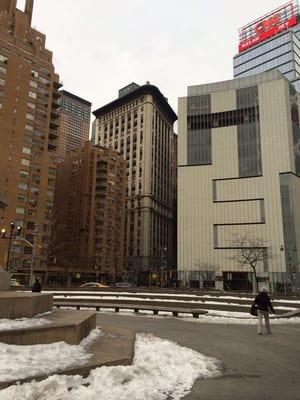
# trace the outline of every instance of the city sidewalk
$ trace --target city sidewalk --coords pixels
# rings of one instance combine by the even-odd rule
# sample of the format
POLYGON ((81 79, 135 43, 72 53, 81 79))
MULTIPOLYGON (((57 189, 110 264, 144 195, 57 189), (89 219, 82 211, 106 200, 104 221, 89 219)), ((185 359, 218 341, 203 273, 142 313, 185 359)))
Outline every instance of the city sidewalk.
POLYGON ((186 322, 180 319, 168 318, 130 317, 130 316, 99 314, 96 319, 99 326, 114 325, 124 328, 129 328, 139 332, 150 332, 159 337, 172 340, 183 346, 191 348, 207 356, 215 357, 223 363, 224 369, 224 374, 221 378, 212 380, 200 380, 196 381, 191 393, 186 396, 186 400, 295 400, 300 399, 300 348, 299 343, 300 325, 272 325, 272 335, 266 335, 258 336, 256 332, 256 326, 246 325, 207 324, 200 322, 186 322))

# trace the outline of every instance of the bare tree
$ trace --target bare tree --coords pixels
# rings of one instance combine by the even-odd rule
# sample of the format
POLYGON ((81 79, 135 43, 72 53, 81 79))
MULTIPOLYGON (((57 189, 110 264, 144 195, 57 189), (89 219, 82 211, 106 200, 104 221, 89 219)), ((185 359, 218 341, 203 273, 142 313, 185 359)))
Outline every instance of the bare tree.
POLYGON ((268 253, 268 249, 264 240, 260 238, 251 238, 248 232, 244 234, 237 234, 233 235, 232 243, 234 248, 236 248, 235 253, 230 259, 237 261, 241 266, 248 266, 251 268, 255 278, 255 288, 258 292, 258 286, 257 269, 260 264, 266 262, 267 259, 272 256, 268 253))

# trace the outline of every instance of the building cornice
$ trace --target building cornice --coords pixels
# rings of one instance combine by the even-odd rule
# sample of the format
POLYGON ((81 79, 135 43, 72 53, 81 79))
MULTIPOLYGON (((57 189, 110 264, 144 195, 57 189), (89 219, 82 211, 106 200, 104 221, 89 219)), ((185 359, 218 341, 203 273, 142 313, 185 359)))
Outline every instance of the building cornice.
POLYGON ((125 104, 139 96, 144 95, 150 94, 157 100, 160 107, 166 114, 170 119, 174 123, 177 119, 177 115, 171 107, 168 102, 160 91, 156 86, 147 84, 142 86, 141 86, 135 90, 105 105, 94 111, 93 110, 93 115, 97 118, 106 114, 125 104))

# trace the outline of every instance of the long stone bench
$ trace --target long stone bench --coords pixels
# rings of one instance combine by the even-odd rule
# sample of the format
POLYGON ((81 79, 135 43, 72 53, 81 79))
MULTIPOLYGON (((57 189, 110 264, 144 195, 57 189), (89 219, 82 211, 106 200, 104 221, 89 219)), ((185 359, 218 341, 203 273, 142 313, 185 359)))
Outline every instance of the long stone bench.
POLYGON ((134 310, 135 314, 141 311, 152 311, 154 315, 158 315, 159 312, 170 312, 173 316, 178 317, 179 313, 187 314, 191 314, 195 318, 199 318, 199 314, 206 314, 208 311, 197 309, 184 307, 155 306, 157 305, 132 304, 113 303, 85 302, 75 301, 69 302, 59 301, 55 300, 54 304, 57 308, 64 307, 70 307, 75 308, 79 310, 82 308, 90 308, 99 311, 102 309, 109 309, 113 308, 118 313, 121 309, 126 310, 134 310))
MULTIPOLYGON (((212 301, 221 305, 228 303, 230 306, 230 303, 234 303, 238 305, 247 305, 250 307, 253 302, 254 297, 241 299, 242 298, 235 298, 211 297, 207 297, 192 295, 189 296, 181 295, 172 296, 172 295, 165 296, 161 294, 127 293, 125 294, 116 292, 112 295, 111 293, 107 293, 101 290, 95 289, 98 293, 92 292, 93 293, 83 292, 82 293, 76 292, 57 292, 59 291, 53 293, 54 299, 63 300, 62 295, 66 298, 78 297, 78 296, 82 297, 82 301, 88 300, 89 301, 88 297, 92 296, 95 297, 99 296, 99 301, 105 301, 105 298, 113 296, 118 300, 118 298, 127 297, 130 303, 130 298, 138 298, 142 300, 148 300, 146 299, 167 301, 169 300, 176 301, 194 302, 196 301, 202 304, 208 304, 212 301)), ((282 302, 278 299, 274 298, 272 301, 275 308, 286 307, 285 306, 299 308, 299 303, 293 301, 292 297, 287 304, 284 300, 282 302)))

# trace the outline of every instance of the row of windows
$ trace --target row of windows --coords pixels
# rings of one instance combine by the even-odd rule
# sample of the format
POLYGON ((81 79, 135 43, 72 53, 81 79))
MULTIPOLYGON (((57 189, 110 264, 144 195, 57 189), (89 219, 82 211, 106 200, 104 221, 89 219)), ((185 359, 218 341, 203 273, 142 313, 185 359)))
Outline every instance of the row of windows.
POLYGON ((116 116, 123 114, 127 111, 132 109, 134 107, 138 106, 139 104, 144 102, 144 96, 140 96, 142 97, 139 99, 134 100, 118 108, 110 113, 109 113, 104 116, 99 118, 99 122, 106 121, 116 116))
POLYGON ((289 61, 292 57, 291 50, 292 52, 292 44, 289 42, 284 45, 277 48, 267 53, 262 54, 258 57, 245 61, 234 66, 234 74, 238 74, 244 71, 272 60, 280 57, 286 54, 290 55, 288 59, 283 61, 289 61))
POLYGON ((236 89, 236 98, 237 110, 215 113, 195 115, 193 106, 196 105, 199 111, 199 105, 205 109, 210 107, 210 95, 198 96, 193 96, 188 104, 188 113, 187 122, 188 126, 187 139, 187 155, 188 165, 206 165, 212 163, 212 129, 227 126, 237 126, 238 155, 239 171, 239 176, 243 177, 260 175, 262 170, 261 161, 260 138, 258 86, 236 89))
POLYGON ((262 54, 267 53, 275 48, 276 48, 290 41, 290 33, 288 32, 284 32, 283 34, 276 36, 268 41, 263 42, 260 44, 236 55, 234 59, 234 66, 242 63, 248 60, 250 60, 261 55, 262 54))
POLYGON ((246 109, 241 109, 215 113, 199 115, 192 116, 188 116, 187 119, 188 130, 193 131, 197 130, 201 130, 224 127, 250 123, 260 118, 259 117, 258 107, 250 107, 246 109))
POLYGON ((285 63, 281 65, 276 64, 277 60, 272 61, 264 64, 260 66, 254 68, 248 71, 246 71, 238 75, 237 74, 234 76, 238 77, 249 76, 249 74, 257 74, 275 69, 278 69, 283 75, 294 70, 294 66, 292 62, 285 63))

